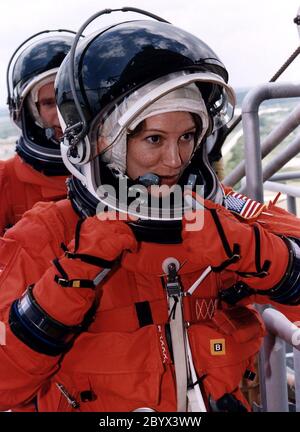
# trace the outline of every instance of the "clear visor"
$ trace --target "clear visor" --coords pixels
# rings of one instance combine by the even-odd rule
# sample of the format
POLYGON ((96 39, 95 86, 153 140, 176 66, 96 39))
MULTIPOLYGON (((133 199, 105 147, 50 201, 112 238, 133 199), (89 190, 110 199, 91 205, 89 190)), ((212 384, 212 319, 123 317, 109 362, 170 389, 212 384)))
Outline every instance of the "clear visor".
MULTIPOLYGON (((53 68, 42 73, 36 76, 25 83, 21 89, 17 87, 13 90, 14 99, 18 101, 18 111, 17 116, 18 118, 22 109, 25 98, 30 94, 32 101, 32 107, 37 102, 38 92, 41 87, 49 82, 54 82, 56 74, 57 74, 58 68, 53 68)), ((32 112, 33 117, 38 116, 37 109, 33 107, 33 114, 32 112)))
POLYGON ((111 165, 111 167, 123 173, 126 171, 126 146, 127 134, 131 132, 142 120, 150 116, 149 114, 154 115, 160 112, 175 111, 187 111, 198 114, 201 119, 202 125, 202 132, 199 137, 197 145, 199 145, 209 126, 208 115, 203 99, 199 90, 195 85, 197 83, 207 83, 216 84, 223 89, 218 100, 217 100, 211 109, 209 117, 213 118, 212 132, 227 124, 232 118, 235 104, 235 95, 233 89, 229 86, 217 75, 213 73, 200 73, 188 74, 184 72, 171 74, 158 79, 150 83, 139 89, 123 100, 122 103, 115 107, 108 116, 95 119, 91 129, 90 142, 92 159, 100 155, 103 161, 111 165), (188 89, 187 93, 174 100, 170 99, 166 105, 168 109, 165 108, 160 110, 158 101, 175 90, 183 89, 188 89), (193 85, 199 97, 192 95, 193 85), (151 105, 155 104, 159 107, 151 111, 151 105))

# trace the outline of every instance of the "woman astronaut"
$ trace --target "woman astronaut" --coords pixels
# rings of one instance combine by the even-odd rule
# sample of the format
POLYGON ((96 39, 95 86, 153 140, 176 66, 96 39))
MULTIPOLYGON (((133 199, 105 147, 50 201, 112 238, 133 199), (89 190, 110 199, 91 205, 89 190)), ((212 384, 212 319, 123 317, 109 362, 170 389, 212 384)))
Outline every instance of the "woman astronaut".
POLYGON ((155 411, 244 411, 250 409, 238 386, 243 376, 253 378, 253 357, 259 349, 264 332, 261 320, 251 305, 252 301, 296 305, 300 299, 298 239, 300 227, 298 219, 270 205, 267 212, 262 204, 246 217, 241 216, 244 203, 221 186, 208 161, 205 143, 207 136, 230 119, 229 106, 235 103, 225 67, 210 47, 194 36, 162 20, 135 20, 111 25, 75 42, 58 73, 56 83, 57 104, 64 131, 63 160, 74 176, 69 183, 69 200, 38 205, 5 235, 1 245, 3 269, 0 281, 1 320, 6 323, 6 344, 0 347, 0 409, 10 408, 37 396, 39 411, 135 411, 143 407, 155 411), (182 189, 182 200, 170 199, 169 212, 161 211, 163 198, 172 195, 175 185, 182 189), (165 188, 149 211, 149 197, 159 194, 159 187, 165 188), (130 207, 137 191, 140 191, 139 206, 130 207))

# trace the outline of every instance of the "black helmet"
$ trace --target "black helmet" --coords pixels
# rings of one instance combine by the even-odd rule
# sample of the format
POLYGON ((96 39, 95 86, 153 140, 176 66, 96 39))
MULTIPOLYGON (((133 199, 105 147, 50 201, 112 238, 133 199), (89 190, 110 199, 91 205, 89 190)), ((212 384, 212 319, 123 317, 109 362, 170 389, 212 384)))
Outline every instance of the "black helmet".
MULTIPOLYGON (((235 101, 233 90, 227 85, 228 77, 226 69, 215 53, 202 41, 189 33, 166 22, 146 20, 117 23, 94 33, 73 47, 61 66, 56 79, 56 92, 57 104, 65 138, 61 146, 63 159, 66 165, 76 178, 71 186, 72 194, 77 196, 76 207, 80 207, 78 192, 94 197, 90 200, 82 199, 82 203, 87 201, 102 202, 122 212, 119 196, 110 201, 109 194, 96 192, 104 184, 110 185, 126 176, 126 171, 107 164, 97 148, 97 137, 106 120, 116 112, 121 112, 120 118, 116 117, 112 134, 112 147, 119 137, 140 113, 155 101, 177 88, 181 88, 192 83, 196 84, 204 100, 209 120, 208 134, 230 120, 228 116, 228 102, 234 105, 235 101)), ((180 179, 182 184, 203 184, 205 197, 221 202, 222 192, 218 181, 208 161, 204 144, 195 151, 191 162, 180 179)), ((172 216, 162 221, 144 216, 135 224, 136 229, 142 229, 144 241, 145 233, 161 228, 163 232, 167 232, 166 226, 178 226, 177 219, 181 220, 182 215, 178 218, 172 216)), ((127 178, 130 187, 133 180, 127 178)), ((151 242, 155 238, 150 234, 151 242)), ((161 233, 158 241, 162 240, 161 233)))
MULTIPOLYGON (((16 151, 24 160, 38 170, 43 172, 48 175, 59 175, 68 173, 62 161, 60 152, 59 143, 54 140, 53 133, 50 128, 45 128, 41 121, 36 120, 39 116, 35 103, 29 101, 32 89, 37 88, 41 82, 46 83, 54 80, 59 67, 71 47, 74 37, 67 34, 57 34, 58 31, 47 31, 38 33, 25 41, 14 53, 8 65, 7 72, 8 104, 11 118, 22 131, 22 135, 17 143, 16 151), (57 33, 56 34, 41 38, 40 34, 53 32, 57 33)), ((68 30, 58 30, 61 32, 74 33, 68 30)))

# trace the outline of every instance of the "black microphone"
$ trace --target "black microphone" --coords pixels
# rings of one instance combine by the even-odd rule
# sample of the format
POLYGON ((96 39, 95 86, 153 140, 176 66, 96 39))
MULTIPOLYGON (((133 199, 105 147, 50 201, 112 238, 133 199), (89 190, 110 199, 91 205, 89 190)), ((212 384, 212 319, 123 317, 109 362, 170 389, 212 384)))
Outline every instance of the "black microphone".
POLYGON ((141 184, 146 187, 152 186, 153 185, 158 186, 161 184, 161 180, 159 176, 153 173, 147 173, 143 175, 138 177, 135 182, 141 184))
POLYGON ((45 128, 45 134, 47 139, 50 140, 54 138, 55 134, 54 128, 50 127, 46 127, 48 128, 45 128))

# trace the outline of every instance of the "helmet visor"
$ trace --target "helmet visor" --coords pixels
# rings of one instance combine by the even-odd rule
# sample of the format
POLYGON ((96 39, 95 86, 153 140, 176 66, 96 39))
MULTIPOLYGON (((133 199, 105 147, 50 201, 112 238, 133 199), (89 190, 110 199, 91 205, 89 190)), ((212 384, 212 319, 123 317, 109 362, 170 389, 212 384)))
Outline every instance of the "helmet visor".
POLYGON ((163 112, 180 111, 186 111, 197 114, 200 118, 202 123, 202 130, 195 147, 199 146, 209 127, 209 116, 212 124, 210 128, 214 131, 230 121, 232 117, 235 103, 235 96, 233 90, 218 76, 212 73, 197 73, 189 74, 183 72, 171 74, 153 81, 132 93, 111 111, 96 118, 92 124, 90 138, 92 159, 100 154, 102 160, 124 174, 126 170, 126 148, 127 134, 133 131, 136 126, 146 118, 163 112), (220 90, 218 99, 207 109, 197 85, 202 83, 208 83, 212 85, 217 85, 220 90))

